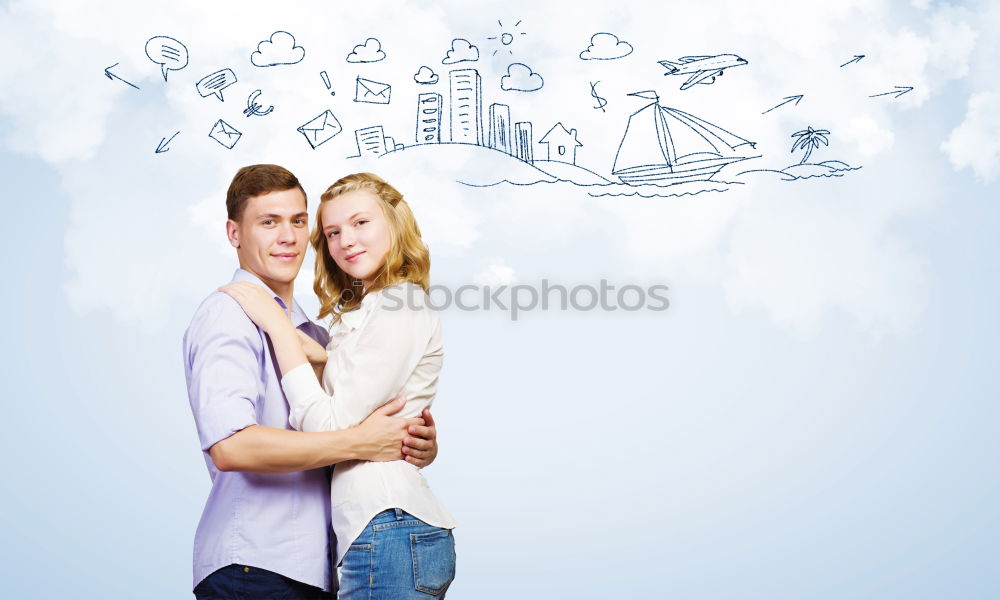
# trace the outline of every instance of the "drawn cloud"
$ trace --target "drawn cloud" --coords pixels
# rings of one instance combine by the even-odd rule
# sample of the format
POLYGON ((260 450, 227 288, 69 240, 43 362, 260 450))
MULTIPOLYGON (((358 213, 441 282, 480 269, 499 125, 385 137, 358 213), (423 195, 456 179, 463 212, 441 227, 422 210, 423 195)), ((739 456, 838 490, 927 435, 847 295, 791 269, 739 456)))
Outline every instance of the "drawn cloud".
POLYGON ((992 92, 980 92, 970 96, 964 121, 954 129, 940 147, 948 156, 953 166, 957 169, 971 167, 977 178, 986 184, 994 181, 1000 172, 1000 93, 992 92))
POLYGON ((628 42, 620 41, 616 35, 609 33, 602 32, 594 34, 591 38, 591 42, 589 47, 580 53, 579 57, 583 60, 612 60, 621 58, 630 54, 633 52, 633 47, 628 42))
POLYGON ((451 48, 442 61, 443 64, 453 64, 466 61, 477 61, 479 58, 479 51, 477 47, 473 45, 467 40, 458 38, 453 40, 451 48))
POLYGON ((414 74, 413 78, 416 83, 425 85, 430 84, 435 84, 438 82, 439 78, 438 74, 434 73, 430 67, 426 66, 421 66, 418 71, 414 74))
POLYGON ((386 55, 381 48, 381 42, 375 38, 368 38, 364 44, 356 45, 351 53, 347 56, 346 61, 349 63, 367 63, 378 62, 385 59, 386 55))
POLYGON ((278 65, 295 64, 303 60, 305 53, 304 47, 295 45, 295 38, 291 33, 284 31, 274 31, 268 40, 259 42, 256 51, 251 54, 251 63, 258 67, 269 67, 278 65))
POLYGON ((537 73, 532 72, 531 68, 522 63, 513 63, 508 66, 508 73, 501 78, 501 88, 506 91, 522 91, 529 92, 541 89, 544 83, 542 77, 537 73))

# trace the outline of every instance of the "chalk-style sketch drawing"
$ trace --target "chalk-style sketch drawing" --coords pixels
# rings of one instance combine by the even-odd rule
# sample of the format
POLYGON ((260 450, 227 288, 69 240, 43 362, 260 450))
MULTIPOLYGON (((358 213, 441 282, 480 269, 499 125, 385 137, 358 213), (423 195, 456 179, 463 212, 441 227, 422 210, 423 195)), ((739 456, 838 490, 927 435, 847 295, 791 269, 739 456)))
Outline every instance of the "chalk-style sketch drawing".
POLYGON ((603 112, 606 112, 604 107, 607 105, 607 100, 599 95, 596 90, 596 86, 601 81, 590 82, 591 92, 591 96, 595 98, 597 105, 592 108, 599 109, 603 112))
POLYGON ((495 103, 490 105, 489 114, 489 131, 488 146, 507 154, 513 154, 513 148, 511 134, 511 119, 509 106, 504 104, 495 103))
POLYGON ((841 69, 842 68, 851 64, 856 63, 865 58, 865 55, 854 55, 854 57, 850 60, 840 65, 841 69))
POLYGON ((342 131, 342 126, 334 114, 329 109, 297 128, 297 129, 306 139, 312 148, 314 149, 330 140, 342 131))
POLYGON ((381 46, 381 42, 375 38, 368 38, 364 44, 356 45, 351 53, 347 56, 346 61, 349 63, 369 63, 378 62, 385 59, 386 55, 381 46))
POLYGON ((620 40, 616 35, 605 32, 602 32, 592 35, 590 45, 584 50, 580 52, 579 57, 582 60, 614 60, 622 58, 632 53, 634 49, 628 42, 620 40))
POLYGON ((817 130, 808 125, 807 130, 802 130, 792 134, 792 138, 798 138, 793 145, 790 152, 794 154, 797 148, 804 150, 804 154, 799 164, 806 164, 813 150, 818 149, 821 143, 826 146, 829 146, 829 141, 827 137, 831 132, 825 129, 817 130))
POLYGON ((482 88, 481 77, 476 69, 458 69, 449 72, 450 93, 449 102, 449 141, 454 142, 469 143, 479 145, 482 141, 482 88))
POLYGON ((751 158, 738 149, 745 146, 755 149, 755 144, 724 129, 680 110, 662 106, 655 91, 649 90, 628 94, 653 101, 631 115, 614 160, 612 171, 624 184, 635 185, 648 184, 666 186, 692 181, 708 181, 723 167, 731 163, 751 158))
POLYGON ((262 110, 262 105, 256 102, 257 99, 261 94, 263 90, 257 89, 250 94, 247 100, 247 108, 242 112, 246 117, 255 116, 264 116, 270 114, 274 109, 273 105, 269 106, 266 110, 262 110))
POLYGON ((391 88, 389 84, 379 82, 363 78, 359 76, 356 79, 356 93, 354 101, 361 103, 390 104, 391 88))
POLYGON ((780 181, 791 181, 809 179, 819 177, 842 177, 848 172, 857 170, 862 167, 853 167, 843 161, 835 160, 830 160, 817 163, 810 162, 813 151, 819 149, 821 145, 829 147, 829 130, 813 128, 809 125, 806 129, 795 132, 790 137, 794 140, 790 152, 802 151, 803 155, 799 162, 779 170, 775 169, 758 169, 740 172, 739 176, 750 174, 775 174, 780 181))
POLYGON ((232 149, 242 136, 242 133, 222 119, 220 119, 214 123, 210 132, 209 137, 228 149, 232 149))
POLYGON ((416 83, 424 85, 429 85, 438 83, 439 77, 429 66, 421 66, 414 75, 413 78, 416 83))
POLYGON ((436 143, 441 143, 441 128, 443 107, 441 94, 435 93, 422 93, 418 95, 416 126, 416 140, 417 144, 436 143))
POLYGON ((478 48, 465 39, 457 38, 452 41, 451 47, 442 60, 442 63, 448 65, 466 61, 473 62, 479 60, 479 52, 478 48))
POLYGON ((336 92, 332 90, 332 84, 330 78, 325 70, 320 72, 321 78, 325 86, 327 91, 330 91, 331 96, 335 96, 336 92))
POLYGON ((725 70, 734 67, 746 65, 748 61, 734 54, 722 54, 718 55, 690 56, 681 57, 675 61, 663 60, 657 62, 667 70, 664 76, 677 75, 691 75, 680 87, 681 91, 688 89, 694 85, 701 84, 707 85, 714 83, 717 77, 722 76, 725 70))
POLYGON ((204 77, 196 83, 196 89, 202 97, 207 97, 214 94, 220 101, 224 101, 222 90, 236 83, 237 78, 234 72, 229 68, 225 68, 208 75, 204 77))
POLYGON ((532 122, 517 122, 515 125, 515 130, 514 134, 515 138, 515 157, 525 162, 530 164, 534 162, 532 128, 532 122))
POLYGON ((894 90, 873 94, 868 97, 872 98, 889 95, 895 95, 894 99, 898 99, 898 98, 914 89, 912 86, 901 86, 897 85, 894 90))
POLYGON ((145 53, 152 62, 161 66, 161 73, 166 83, 169 71, 183 69, 188 65, 189 54, 185 45, 177 40, 167 36, 154 36, 147 41, 145 47, 145 53))
POLYGON ((530 67, 522 63, 513 63, 508 66, 507 74, 501 77, 501 89, 508 91, 515 91, 530 92, 538 90, 542 88, 544 84, 543 78, 539 74, 532 71, 530 67))
POLYGON ((796 95, 784 97, 782 102, 775 106, 762 112, 761 114, 766 114, 789 103, 794 101, 796 107, 804 96, 805 95, 800 94, 796 95))
POLYGON ((513 54, 510 48, 511 45, 515 39, 514 33, 517 33, 521 36, 523 36, 527 33, 515 31, 522 21, 518 20, 509 31, 504 26, 501 20, 497 21, 501 29, 500 35, 488 37, 487 40, 499 40, 502 47, 493 51, 492 56, 495 56, 502 49, 506 50, 509 56, 513 54))
POLYGON ((548 149, 547 154, 547 160, 576 164, 576 148, 583 146, 577 139, 577 129, 567 130, 561 122, 557 122, 539 141, 539 144, 546 144, 548 149))
POLYGON ((104 72, 105 76, 110 80, 117 80, 128 85, 137 90, 141 89, 136 85, 128 81, 113 73, 111 73, 111 69, 117 66, 120 63, 116 63, 106 68, 105 67, 104 72))
POLYGON ((179 130, 169 138, 161 138, 161 141, 156 148, 155 153, 164 153, 168 151, 167 145, 179 134, 179 130))
POLYGON ((257 50, 251 54, 251 63, 258 67, 270 67, 280 65, 291 65, 302 61, 305 55, 305 49, 301 46, 297 46, 294 37, 291 33, 279 30, 272 33, 268 40, 260 41, 257 45, 257 50))
POLYGON ((379 156, 394 148, 394 145, 389 147, 382 125, 378 125, 360 129, 355 131, 355 137, 358 150, 358 156, 370 155, 371 156, 379 156))

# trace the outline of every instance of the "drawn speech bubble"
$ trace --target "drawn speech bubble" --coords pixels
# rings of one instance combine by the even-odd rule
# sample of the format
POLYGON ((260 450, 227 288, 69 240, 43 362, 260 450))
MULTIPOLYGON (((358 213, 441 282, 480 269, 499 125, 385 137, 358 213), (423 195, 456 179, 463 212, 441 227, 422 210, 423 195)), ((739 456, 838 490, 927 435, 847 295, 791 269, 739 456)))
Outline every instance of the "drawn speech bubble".
POLYGON ((145 47, 145 51, 149 59, 155 63, 161 65, 161 71, 166 82, 169 70, 180 70, 187 66, 189 58, 188 50, 184 44, 175 39, 165 36, 156 36, 148 40, 145 47))
POLYGON ((197 82, 196 87, 202 97, 206 97, 213 94, 217 96, 220 101, 224 101, 222 90, 236 83, 237 79, 235 74, 230 68, 225 68, 208 75, 197 82))

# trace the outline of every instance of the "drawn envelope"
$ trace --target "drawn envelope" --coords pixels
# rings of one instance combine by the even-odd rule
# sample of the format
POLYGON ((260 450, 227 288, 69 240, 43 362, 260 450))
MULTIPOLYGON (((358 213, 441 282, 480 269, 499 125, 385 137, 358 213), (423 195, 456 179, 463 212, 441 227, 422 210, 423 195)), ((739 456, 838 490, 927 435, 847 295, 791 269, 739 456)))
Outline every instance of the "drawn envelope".
POLYGON ((220 144, 229 149, 232 149, 242 136, 242 133, 220 118, 212 127, 209 136, 220 144))
POLYGON ((328 141, 342 131, 342 126, 330 110, 327 110, 322 113, 305 124, 296 129, 303 134, 313 149, 328 141))
POLYGON ((356 77, 356 96, 354 101, 357 102, 387 104, 390 102, 391 86, 388 84, 378 82, 359 77, 356 77))

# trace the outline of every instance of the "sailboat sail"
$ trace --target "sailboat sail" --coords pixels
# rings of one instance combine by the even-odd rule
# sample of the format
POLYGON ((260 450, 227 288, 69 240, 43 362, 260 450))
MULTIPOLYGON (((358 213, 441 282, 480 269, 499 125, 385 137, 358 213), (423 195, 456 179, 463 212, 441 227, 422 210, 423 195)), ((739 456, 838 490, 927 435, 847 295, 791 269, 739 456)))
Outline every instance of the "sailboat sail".
POLYGON ((671 185, 685 181, 710 179, 726 164, 748 158, 735 149, 753 143, 704 120, 679 110, 662 106, 656 100, 631 115, 611 171, 625 183, 638 184, 671 185))
POLYGON ((642 166, 662 165, 667 160, 659 133, 660 128, 656 122, 660 117, 655 103, 649 105, 630 116, 625 135, 621 143, 612 172, 616 173, 620 170, 642 166))

